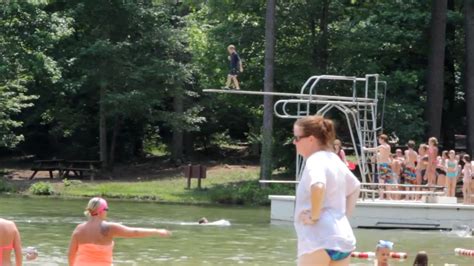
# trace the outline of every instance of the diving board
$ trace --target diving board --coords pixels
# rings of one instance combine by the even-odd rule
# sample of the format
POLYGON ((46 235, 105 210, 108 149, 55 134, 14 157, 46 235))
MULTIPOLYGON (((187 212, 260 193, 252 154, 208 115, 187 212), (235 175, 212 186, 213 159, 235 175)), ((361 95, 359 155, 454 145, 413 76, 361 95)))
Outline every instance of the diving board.
MULTIPOLYGON (((368 74, 362 77, 331 75, 315 75, 308 78, 301 88, 300 93, 280 92, 271 92, 244 90, 220 89, 206 89, 202 91, 206 93, 226 94, 243 95, 266 96, 283 97, 274 103, 274 113, 277 117, 287 119, 296 119, 307 116, 314 115, 326 116, 332 109, 342 113, 346 121, 361 176, 363 182, 373 182, 376 169, 376 162, 367 160, 374 154, 372 152, 361 150, 360 147, 375 147, 377 144, 377 136, 382 130, 387 83, 379 80, 379 74, 368 74), (321 93, 321 89, 332 86, 336 82, 340 88, 347 86, 346 94, 341 95, 334 93, 328 93, 327 89, 323 90, 327 93, 321 93), (323 86, 321 81, 330 81, 330 86, 323 86), (380 94, 379 90, 379 85, 383 87, 380 94), (381 111, 379 113, 379 105, 382 105, 381 111)), ((300 175, 305 163, 303 157, 296 155, 296 180, 300 180, 300 175)))

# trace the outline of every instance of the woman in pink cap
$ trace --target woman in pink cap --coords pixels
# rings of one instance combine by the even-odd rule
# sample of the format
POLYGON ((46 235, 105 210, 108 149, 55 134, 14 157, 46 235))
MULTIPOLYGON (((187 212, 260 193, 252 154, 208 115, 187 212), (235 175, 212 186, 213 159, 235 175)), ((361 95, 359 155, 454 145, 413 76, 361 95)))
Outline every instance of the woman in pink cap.
POLYGON ((72 235, 69 250, 69 265, 74 266, 111 266, 113 262, 113 249, 114 243, 113 239, 117 237, 128 238, 135 238, 155 236, 167 237, 171 236, 171 232, 167 230, 163 229, 135 228, 129 227, 120 224, 105 221, 107 217, 108 205, 104 199, 97 197, 90 199, 86 209, 85 214, 90 220, 77 226, 72 235))

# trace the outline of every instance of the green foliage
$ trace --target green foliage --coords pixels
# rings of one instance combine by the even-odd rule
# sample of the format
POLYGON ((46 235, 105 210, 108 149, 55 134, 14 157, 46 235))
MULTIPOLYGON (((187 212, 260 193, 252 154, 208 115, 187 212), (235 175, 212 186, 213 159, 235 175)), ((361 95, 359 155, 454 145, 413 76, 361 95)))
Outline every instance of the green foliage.
POLYGON ((39 97, 33 94, 27 89, 38 85, 49 86, 60 79, 61 73, 54 59, 48 53, 55 43, 69 33, 67 29, 68 22, 55 14, 49 14, 36 5, 21 1, 13 1, 0 5, 0 12, 2 16, 0 23, 0 55, 0 100, 0 147, 12 148, 24 140, 24 136, 16 131, 24 123, 18 119, 19 113, 26 108, 33 106, 32 101, 39 97))
POLYGON ((55 193, 51 184, 47 182, 38 182, 33 184, 32 184, 29 189, 29 192, 34 195, 51 195, 55 193))
POLYGON ((97 153, 98 102, 104 103, 108 132, 121 144, 115 147, 116 158, 128 158, 141 153, 148 128, 159 128, 165 132, 171 128, 195 131, 205 120, 200 114, 203 108, 193 101, 197 96, 192 85, 194 68, 190 65, 191 55, 187 49, 188 37, 184 29, 185 23, 176 6, 166 1, 111 1, 101 2, 89 1, 50 1, 46 3, 8 2, 0 7, 0 12, 5 15, 0 23, 0 29, 4 34, 0 38, 0 50, 5 57, 0 58, 0 77, 6 76, 6 86, 0 82, 0 135, 0 145, 12 147, 24 138, 13 130, 23 123, 26 142, 23 146, 27 151, 41 154, 61 152, 65 156, 79 153, 88 158, 94 158, 97 153), (9 119, 13 115, 18 115, 20 110, 31 106, 30 100, 38 98, 30 94, 39 96, 35 107, 18 120, 9 119), (173 101, 174 97, 183 97, 185 106, 182 114, 174 113, 173 101), (103 97, 99 95, 99 88, 105 88, 106 93, 103 97))
MULTIPOLYGON (((104 103, 107 128, 108 143, 116 143, 114 157, 125 160, 142 155, 143 151, 159 154, 165 154, 173 132, 181 130, 192 132, 193 146, 198 148, 231 143, 237 140, 250 142, 255 147, 261 142, 262 98, 243 95, 219 95, 202 93, 203 89, 222 88, 228 72, 227 45, 234 44, 245 63, 245 72, 239 76, 243 90, 263 90, 264 61, 265 1, 244 0, 240 1, 202 0, 184 1, 131 1, 60 0, 56 1, 8 1, 0 6, 0 55, 0 147, 15 147, 23 140, 19 147, 22 151, 56 156, 96 158, 98 149, 99 103, 104 103), (180 97, 183 103, 182 112, 175 112, 174 99, 180 97), (105 89, 105 95, 99 95, 100 88, 105 89)), ((379 73, 388 84, 384 129, 386 133, 396 132, 402 144, 411 139, 422 140, 425 130, 423 115, 426 99, 425 78, 430 10, 430 1, 315 1, 278 1, 275 79, 275 91, 298 92, 308 76, 319 74, 333 74, 361 76, 367 73, 379 73)), ((454 1, 454 8, 448 12, 448 23, 453 26, 446 45, 452 65, 447 70, 447 91, 452 92, 455 107, 444 110, 457 133, 465 133, 464 123, 452 122, 464 117, 464 94, 462 90, 464 35, 460 1, 454 1)), ((291 145, 285 145, 291 133, 292 120, 275 119, 273 166, 291 168, 294 164, 294 151, 291 145)), ((341 95, 347 92, 347 85, 324 84, 317 92, 341 95)), ((339 126, 337 136, 349 142, 348 135, 340 114, 330 113, 339 126)))
POLYGON ((269 195, 292 195, 295 191, 293 187, 291 186, 280 184, 273 184, 263 187, 256 181, 248 181, 244 182, 227 184, 214 187, 210 192, 210 196, 212 201, 225 204, 254 205, 269 205, 271 200, 267 199, 269 195))
POLYGON ((0 173, 0 193, 7 192, 13 192, 13 188, 5 179, 1 177, 2 173, 0 173))
POLYGON ((65 177, 62 181, 65 187, 68 187, 72 185, 71 181, 66 178, 65 177))

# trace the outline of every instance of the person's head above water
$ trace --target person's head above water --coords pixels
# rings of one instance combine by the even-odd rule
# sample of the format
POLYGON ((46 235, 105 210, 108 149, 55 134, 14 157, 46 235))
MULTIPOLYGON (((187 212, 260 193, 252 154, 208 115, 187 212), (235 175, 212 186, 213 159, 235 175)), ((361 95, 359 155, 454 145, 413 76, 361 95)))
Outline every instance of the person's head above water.
POLYGON ((394 243, 389 241, 381 240, 380 239, 378 243, 376 246, 376 257, 378 265, 388 265, 388 260, 390 256, 390 253, 393 248, 394 243))
POLYGON ((108 210, 108 205, 106 200, 102 198, 98 197, 94 197, 89 201, 85 211, 84 214, 89 217, 94 217, 96 216, 101 218, 105 218, 108 210))
POLYGON ((416 256, 414 261, 413 266, 427 266, 428 264, 428 257, 426 252, 424 251, 420 251, 416 256))
POLYGON ((317 151, 322 150, 328 150, 332 151, 335 138, 335 131, 333 123, 330 119, 326 119, 321 116, 308 116, 299 119, 294 123, 293 132, 294 134, 293 143, 295 146, 298 153, 302 156, 306 158, 317 151))
POLYGON ((200 224, 204 224, 208 223, 208 220, 204 217, 203 217, 199 219, 198 222, 200 224))

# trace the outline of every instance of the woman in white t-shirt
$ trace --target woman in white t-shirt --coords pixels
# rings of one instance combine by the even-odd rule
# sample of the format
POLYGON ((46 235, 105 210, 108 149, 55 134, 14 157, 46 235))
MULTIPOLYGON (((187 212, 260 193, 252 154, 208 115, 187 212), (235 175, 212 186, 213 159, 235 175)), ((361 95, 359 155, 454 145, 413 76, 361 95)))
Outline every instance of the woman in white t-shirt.
POLYGON ((333 122, 320 116, 309 116, 297 120, 294 125, 294 138, 293 142, 299 155, 307 160, 297 189, 294 219, 294 224, 298 239, 298 266, 321 265, 349 265, 350 254, 355 248, 356 241, 347 217, 352 213, 359 195, 360 183, 357 179, 333 151, 332 147, 335 137, 333 122))

